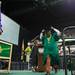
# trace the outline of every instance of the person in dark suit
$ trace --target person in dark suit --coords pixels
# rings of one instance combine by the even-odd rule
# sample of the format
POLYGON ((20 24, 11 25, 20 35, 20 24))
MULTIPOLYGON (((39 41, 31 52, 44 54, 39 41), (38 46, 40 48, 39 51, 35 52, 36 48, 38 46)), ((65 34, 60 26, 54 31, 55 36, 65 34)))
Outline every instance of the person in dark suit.
POLYGON ((38 65, 38 40, 35 40, 34 42, 34 46, 33 46, 31 55, 32 61, 31 65, 32 63, 32 70, 35 71, 35 67, 39 66, 38 65))

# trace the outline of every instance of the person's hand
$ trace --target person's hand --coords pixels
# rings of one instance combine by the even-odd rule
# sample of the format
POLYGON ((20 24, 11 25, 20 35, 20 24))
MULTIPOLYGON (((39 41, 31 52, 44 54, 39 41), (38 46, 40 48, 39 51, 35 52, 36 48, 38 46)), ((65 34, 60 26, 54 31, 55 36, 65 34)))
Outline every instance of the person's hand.
POLYGON ((53 25, 52 27, 51 25, 51 29, 54 29, 53 25))
POLYGON ((45 32, 45 28, 44 30, 43 28, 42 33, 45 32))

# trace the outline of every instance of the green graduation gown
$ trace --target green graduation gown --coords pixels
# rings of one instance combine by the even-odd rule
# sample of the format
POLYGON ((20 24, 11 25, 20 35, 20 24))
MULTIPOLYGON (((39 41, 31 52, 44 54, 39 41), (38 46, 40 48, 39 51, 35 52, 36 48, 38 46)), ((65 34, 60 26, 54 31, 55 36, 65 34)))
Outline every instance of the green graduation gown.
POLYGON ((58 49, 59 51, 58 47, 57 42, 59 39, 59 37, 58 37, 56 32, 54 32, 51 36, 51 37, 48 41, 47 36, 43 36, 42 39, 42 43, 44 48, 43 59, 43 64, 47 63, 46 62, 47 55, 49 55, 51 59, 51 64, 52 66, 56 64, 59 65, 59 60, 60 62, 59 57, 58 49))

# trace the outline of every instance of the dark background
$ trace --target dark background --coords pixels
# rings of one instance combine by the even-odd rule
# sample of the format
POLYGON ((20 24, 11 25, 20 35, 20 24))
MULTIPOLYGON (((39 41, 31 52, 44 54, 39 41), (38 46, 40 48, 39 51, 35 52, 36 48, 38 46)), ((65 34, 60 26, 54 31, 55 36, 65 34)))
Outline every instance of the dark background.
POLYGON ((18 46, 14 45, 13 48, 13 59, 11 60, 16 60, 14 61, 20 60, 21 50, 22 45, 22 41, 24 38, 26 44, 29 40, 31 40, 32 39, 40 33, 42 29, 46 28, 50 28, 48 27, 52 26, 57 28, 62 32, 63 29, 68 26, 74 26, 75 24, 75 0, 2 0, 2 4, 1 9, 2 13, 3 13, 14 20, 15 21, 20 24, 21 28, 20 27, 19 42, 18 46))
POLYGON ((50 27, 51 25, 61 30, 62 31, 64 27, 71 25, 75 25, 75 0, 3 0, 2 3, 2 11, 3 13, 17 22, 24 28, 25 28, 32 33, 32 36, 36 36, 41 30, 42 29, 46 27, 50 27))

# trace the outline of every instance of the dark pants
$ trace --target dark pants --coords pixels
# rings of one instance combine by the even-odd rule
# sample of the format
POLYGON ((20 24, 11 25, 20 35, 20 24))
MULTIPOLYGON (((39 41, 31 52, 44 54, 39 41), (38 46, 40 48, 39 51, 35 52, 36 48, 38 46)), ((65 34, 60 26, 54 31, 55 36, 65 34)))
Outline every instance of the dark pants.
POLYGON ((34 47, 31 54, 31 60, 32 58, 31 63, 32 66, 37 66, 38 64, 38 48, 34 47))

